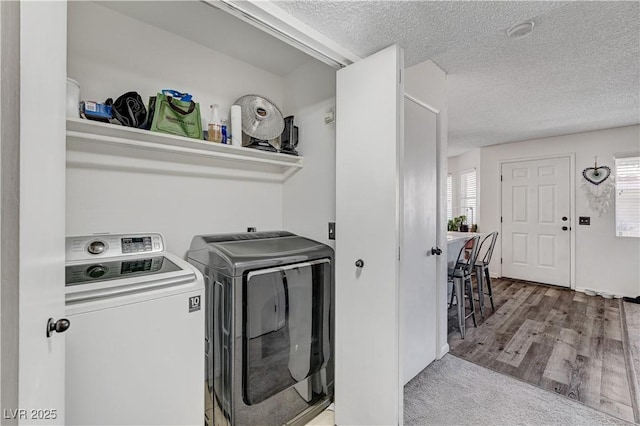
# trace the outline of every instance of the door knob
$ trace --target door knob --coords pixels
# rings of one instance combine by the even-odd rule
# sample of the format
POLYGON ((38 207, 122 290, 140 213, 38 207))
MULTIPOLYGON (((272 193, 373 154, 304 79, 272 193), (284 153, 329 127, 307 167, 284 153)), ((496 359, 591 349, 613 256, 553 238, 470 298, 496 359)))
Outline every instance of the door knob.
POLYGON ((359 268, 362 268, 364 265, 364 263, 362 259, 358 259, 355 263, 355 266, 359 268))
POLYGON ((562 221, 566 221, 569 219, 565 216, 563 216, 562 219, 562 221))
POLYGON ((431 254, 434 255, 441 255, 442 251, 440 248, 436 247, 431 249, 431 254))
POLYGON ((46 333, 47 337, 51 337, 51 336, 54 331, 58 333, 62 333, 66 331, 70 326, 70 320, 63 318, 55 322, 53 318, 49 318, 47 325, 46 333))
POLYGON ((567 231, 568 229, 568 227, 567 226, 563 226, 562 229, 563 231, 567 231))

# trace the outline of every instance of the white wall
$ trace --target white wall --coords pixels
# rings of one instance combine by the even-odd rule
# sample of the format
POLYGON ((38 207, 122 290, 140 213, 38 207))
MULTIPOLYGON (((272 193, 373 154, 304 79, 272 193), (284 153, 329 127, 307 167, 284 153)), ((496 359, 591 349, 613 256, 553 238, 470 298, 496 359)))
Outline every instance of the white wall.
MULTIPOLYGON (((482 198, 480 230, 488 232, 500 228, 500 186, 499 169, 501 160, 534 157, 543 155, 566 154, 575 153, 576 164, 575 177, 576 187, 575 191, 576 216, 591 216, 591 226, 577 225, 577 217, 573 218, 573 229, 576 234, 576 268, 575 285, 578 290, 585 288, 633 297, 640 295, 640 239, 615 237, 615 213, 613 205, 602 217, 589 209, 584 192, 581 188, 582 182, 582 169, 593 165, 594 157, 598 156, 598 164, 607 165, 614 170, 614 154, 640 151, 640 126, 624 127, 486 147, 481 149, 482 189, 482 198)), ((491 265, 492 273, 499 274, 499 260, 491 265)), ((501 251, 499 238, 494 258, 499 259, 501 251)))
POLYGON ((135 232, 160 232, 165 236, 168 250, 180 256, 184 256, 194 235, 233 232, 244 232, 248 226, 254 226, 259 230, 274 230, 282 228, 282 184, 219 179, 104 170, 96 170, 69 168, 67 172, 67 235, 77 235, 100 232, 120 233, 135 232))
POLYGON ((473 149, 455 157, 448 157, 448 173, 452 175, 452 181, 453 197, 452 208, 453 216, 466 215, 469 224, 472 224, 470 213, 460 210, 460 174, 471 169, 476 169, 477 201, 477 207, 473 214, 473 223, 479 223, 480 219, 481 205, 481 153, 480 149, 473 149))
POLYGON ((335 109, 335 71, 322 63, 309 63, 287 76, 287 90, 284 109, 287 115, 293 113, 295 125, 299 127, 300 137, 298 151, 304 158, 304 167, 284 183, 283 196, 283 223, 286 230, 302 235, 335 247, 335 242, 328 239, 328 222, 335 222, 335 123, 324 124, 325 113, 331 108, 335 109))
MULTIPOLYGON (((190 92, 201 106, 203 121, 208 121, 208 104, 217 102, 226 114, 232 101, 245 94, 254 93, 266 96, 282 107, 284 100, 285 78, 259 69, 195 43, 95 4, 84 2, 70 2, 68 32, 68 75, 80 82, 82 99, 103 101, 108 97, 116 97, 131 89, 139 92, 145 100, 163 87, 190 92), (171 52, 171 60, 167 60, 167 52, 171 52)), ((192 237, 198 234, 245 231, 248 226, 255 226, 259 230, 281 229, 283 225, 283 184, 275 183, 139 173, 91 169, 69 168, 67 175, 67 235, 101 232, 139 232, 152 231, 164 233, 169 250, 181 256, 185 255, 192 237)))
MULTIPOLYGON (((221 115, 227 116, 230 105, 241 96, 248 94, 259 94, 267 97, 279 106, 283 104, 284 78, 260 69, 186 39, 134 19, 94 3, 86 2, 70 2, 68 9, 68 77, 79 81, 83 100, 105 101, 109 96, 114 99, 128 91, 138 91, 145 102, 162 89, 172 89, 192 93, 194 101, 200 103, 203 124, 208 122, 210 113, 209 105, 219 103, 221 115)), ((176 23, 176 25, 188 25, 188 23, 176 23)))
POLYGON ((324 124, 324 113, 330 108, 335 108, 335 98, 331 98, 297 111, 295 121, 300 130, 301 141, 298 149, 300 154, 305 157, 304 167, 284 183, 283 214, 284 229, 311 238, 329 245, 335 249, 335 241, 328 239, 328 222, 335 222, 335 123, 324 124))

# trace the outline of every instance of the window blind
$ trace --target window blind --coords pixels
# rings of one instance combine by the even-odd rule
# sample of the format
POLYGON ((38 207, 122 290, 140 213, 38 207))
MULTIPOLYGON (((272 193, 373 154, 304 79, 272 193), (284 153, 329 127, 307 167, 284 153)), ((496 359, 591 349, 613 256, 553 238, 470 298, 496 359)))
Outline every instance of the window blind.
POLYGON ((615 158, 616 180, 616 194, 615 203, 616 225, 616 235, 623 237, 640 237, 640 157, 615 158))
POLYGON ((466 215, 468 224, 472 224, 477 223, 477 209, 476 196, 477 192, 476 185, 476 170, 472 169, 461 173, 460 188, 460 215, 466 215))
POLYGON ((452 174, 448 174, 447 179, 447 220, 451 220, 453 217, 453 207, 452 205, 453 201, 452 174))

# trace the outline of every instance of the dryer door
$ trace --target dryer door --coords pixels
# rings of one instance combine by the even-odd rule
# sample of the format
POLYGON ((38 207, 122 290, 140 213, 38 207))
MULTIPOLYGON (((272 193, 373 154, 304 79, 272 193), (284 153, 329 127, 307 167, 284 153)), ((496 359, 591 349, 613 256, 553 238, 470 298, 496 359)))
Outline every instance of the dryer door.
POLYGON ((328 259, 301 263, 249 272, 244 280, 243 303, 244 314, 243 335, 243 348, 244 400, 249 405, 256 404, 305 379, 318 371, 324 366, 330 355, 329 316, 330 303, 331 265, 328 259))

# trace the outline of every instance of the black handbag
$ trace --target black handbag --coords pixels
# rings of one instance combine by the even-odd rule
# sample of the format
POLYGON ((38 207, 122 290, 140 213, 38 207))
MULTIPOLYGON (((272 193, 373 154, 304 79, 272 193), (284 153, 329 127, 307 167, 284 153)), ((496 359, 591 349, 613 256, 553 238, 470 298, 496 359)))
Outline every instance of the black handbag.
POLYGON ((110 98, 104 103, 112 106, 112 116, 120 122, 124 126, 143 129, 148 128, 147 121, 147 111, 144 103, 140 95, 134 91, 123 94, 114 101, 110 98))

